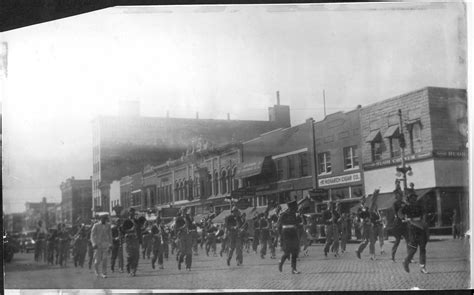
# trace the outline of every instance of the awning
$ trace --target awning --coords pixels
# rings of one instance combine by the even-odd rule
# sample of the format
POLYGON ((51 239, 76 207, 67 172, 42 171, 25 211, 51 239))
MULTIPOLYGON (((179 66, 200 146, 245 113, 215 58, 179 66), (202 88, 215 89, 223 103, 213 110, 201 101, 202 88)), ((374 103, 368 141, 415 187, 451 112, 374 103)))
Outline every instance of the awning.
POLYGON ((424 189, 416 189, 415 191, 418 197, 417 196, 417 200, 420 200, 421 199, 426 195, 432 191, 433 191, 433 188, 428 188, 424 189))
POLYGON ((242 179, 240 178, 245 178, 261 174, 262 172, 263 167, 264 159, 262 159, 257 161, 251 162, 247 162, 241 163, 237 166, 237 170, 235 178, 242 179))
POLYGON ((384 134, 384 138, 398 137, 399 135, 399 126, 397 125, 393 125, 388 128, 384 134))
POLYGON ((273 161, 271 157, 272 156, 265 156, 264 158, 258 159, 254 161, 249 162, 245 162, 238 164, 235 178, 241 179, 250 177, 271 172, 273 168, 273 161))
POLYGON ((381 139, 381 135, 379 130, 374 130, 376 131, 371 131, 369 135, 367 136, 366 141, 367 142, 372 142, 377 141, 381 139))
MULTIPOLYGON (((393 207, 393 203, 394 204, 396 200, 395 193, 393 192, 388 192, 390 193, 385 193, 379 194, 376 201, 376 205, 378 210, 385 210, 393 207)), ((424 189, 419 189, 415 190, 415 191, 417 195, 417 200, 421 199, 427 194, 433 190, 433 188, 428 188, 424 189)), ((370 208, 373 201, 373 195, 371 194, 366 198, 365 205, 366 206, 370 208)), ((360 204, 357 204, 357 205, 351 208, 350 211, 356 213, 358 208, 360 207, 360 204)))
POLYGON ((230 210, 225 210, 223 211, 213 219, 212 220, 213 223, 222 224, 225 222, 225 218, 229 215, 230 215, 230 210))

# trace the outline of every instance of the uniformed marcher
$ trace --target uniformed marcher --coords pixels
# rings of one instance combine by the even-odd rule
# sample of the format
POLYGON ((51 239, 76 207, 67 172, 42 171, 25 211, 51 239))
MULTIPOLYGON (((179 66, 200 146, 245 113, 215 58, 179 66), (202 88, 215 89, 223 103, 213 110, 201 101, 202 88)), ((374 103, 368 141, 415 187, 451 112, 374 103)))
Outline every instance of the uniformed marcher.
MULTIPOLYGON (((238 209, 234 206, 231 210, 231 214, 225 218, 225 227, 227 239, 228 247, 227 265, 230 266, 230 262, 232 258, 234 250, 236 250, 238 242, 239 242, 238 235, 239 228, 243 225, 240 218, 238 209)), ((236 254, 237 265, 240 265, 242 262, 242 252, 237 249, 236 254)))
POLYGON ((114 272, 115 270, 115 265, 117 258, 118 260, 118 266, 121 272, 125 271, 124 270, 124 266, 123 247, 124 240, 123 239, 123 235, 121 222, 120 220, 116 222, 118 223, 114 225, 113 225, 111 229, 112 231, 112 244, 111 267, 111 271, 114 272))
POLYGON ((256 255, 258 249, 260 234, 260 226, 259 217, 258 215, 254 217, 253 228, 254 235, 253 237, 252 248, 256 255))
POLYGON ((59 257, 59 262, 58 260, 59 265, 65 267, 67 263, 67 261, 69 254, 69 247, 71 239, 70 235, 69 234, 66 230, 66 228, 65 224, 60 224, 58 227, 59 232, 57 237, 59 250, 58 249, 59 257))
POLYGON ((198 254, 198 241, 199 235, 197 231, 197 226, 195 222, 191 222, 193 223, 189 224, 189 235, 191 236, 192 242, 192 247, 193 253, 196 257, 198 254))
POLYGON ((420 249, 419 259, 420 261, 420 271, 425 274, 428 273, 426 269, 426 245, 428 241, 428 228, 427 224, 423 220, 425 213, 423 206, 417 201, 417 195, 412 193, 408 198, 408 204, 402 209, 402 213, 406 215, 406 219, 408 222, 408 254, 403 262, 403 266, 406 272, 409 272, 409 264, 413 258, 418 248, 420 249))
POLYGON ((126 265, 127 273, 132 276, 136 276, 140 254, 140 246, 142 243, 141 226, 139 222, 135 217, 135 209, 130 207, 129 212, 129 218, 125 220, 122 226, 125 240, 125 248, 127 255, 127 263, 126 265))
POLYGON ((336 234, 334 229, 333 214, 333 209, 334 203, 329 201, 327 209, 322 213, 322 219, 325 226, 326 240, 324 248, 324 254, 327 258, 327 255, 334 243, 336 234))
POLYGON ((261 247, 260 252, 260 256, 263 260, 265 258, 267 247, 270 237, 270 222, 269 222, 265 213, 261 213, 260 215, 259 222, 260 241, 261 247))
POLYGON ((142 231, 142 237, 143 241, 142 246, 142 255, 143 259, 148 258, 146 259, 150 259, 152 249, 151 244, 152 246, 152 238, 150 230, 151 230, 151 226, 148 225, 148 221, 147 221, 142 231))
POLYGON ((155 222, 151 228, 152 246, 152 268, 155 269, 155 264, 158 259, 158 263, 159 269, 163 269, 163 238, 164 228, 161 224, 161 220, 158 216, 155 222))
POLYGON ((365 207, 359 208, 359 217, 362 221, 363 225, 362 239, 363 239, 358 248, 358 250, 356 250, 356 254, 359 259, 361 258, 361 254, 367 245, 369 243, 369 251, 371 256, 370 260, 375 260, 375 244, 377 240, 376 237, 375 231, 380 221, 380 217, 375 209, 369 210, 369 208, 364 206, 365 207))
POLYGON ((332 214, 332 218, 333 238, 333 243, 331 247, 331 252, 333 252, 337 258, 338 255, 339 257, 339 242, 341 234, 341 206, 339 202, 335 204, 335 209, 333 206, 332 214))
POLYGON ((74 260, 74 265, 75 267, 79 266, 83 267, 84 266, 85 258, 87 251, 87 238, 86 231, 84 225, 82 225, 78 231, 78 232, 75 237, 73 246, 74 260))
POLYGON ((406 204, 402 199, 403 196, 401 191, 395 194, 396 200, 393 205, 394 213, 395 213, 394 222, 392 230, 395 240, 391 252, 391 257, 393 262, 395 262, 395 256, 402 237, 408 242, 408 234, 407 223, 403 215, 403 211, 406 204))
POLYGON ((216 226, 215 227, 211 220, 207 224, 206 228, 202 230, 207 232, 206 237, 207 237, 205 247, 206 255, 209 256, 209 251, 212 249, 213 256, 217 256, 216 249, 216 239, 217 239, 216 235, 218 230, 216 226))
POLYGON ((193 241, 192 236, 190 233, 190 229, 192 225, 192 220, 186 209, 183 209, 179 215, 176 220, 176 232, 178 239, 178 247, 179 251, 178 264, 178 269, 181 270, 181 265, 184 261, 186 266, 186 270, 190 271, 192 264, 192 258, 193 252, 192 254, 193 241))
POLYGON ((288 203, 288 209, 281 213, 278 221, 278 225, 281 239, 281 246, 284 253, 281 259, 278 267, 280 272, 286 259, 291 259, 291 266, 293 274, 297 274, 301 273, 296 269, 297 259, 300 247, 300 243, 298 237, 297 226, 302 222, 301 218, 297 214, 297 204, 296 200, 288 203))

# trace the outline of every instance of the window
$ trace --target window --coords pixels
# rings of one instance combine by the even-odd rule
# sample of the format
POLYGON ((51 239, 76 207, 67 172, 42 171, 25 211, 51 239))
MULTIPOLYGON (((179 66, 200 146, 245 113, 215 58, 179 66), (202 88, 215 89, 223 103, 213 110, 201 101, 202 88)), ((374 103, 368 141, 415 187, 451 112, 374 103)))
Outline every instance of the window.
POLYGON ((332 171, 330 154, 329 152, 325 152, 323 153, 319 153, 318 156, 318 164, 319 174, 330 173, 332 171))
POLYGON ((391 137, 389 138, 390 144, 390 149, 391 157, 399 157, 400 155, 400 146, 398 137, 391 137))
POLYGON ((415 122, 417 123, 412 124, 409 129, 410 141, 410 145, 411 153, 418 153, 422 151, 422 145, 421 130, 421 126, 420 122, 415 122))
POLYGON ((221 190, 222 194, 226 194, 227 192, 227 175, 225 169, 223 172, 222 170, 221 177, 221 190))
POLYGON ((310 175, 309 174, 308 167, 308 163, 307 154, 305 151, 305 153, 301 153, 299 154, 300 166, 300 174, 302 177, 310 175))
POLYGON ((350 169, 357 168, 359 167, 358 150, 357 146, 349 146, 351 147, 346 147, 343 149, 344 161, 344 169, 350 169))
POLYGON ((214 195, 218 195, 219 191, 219 177, 217 171, 214 175, 214 195))
POLYGON ((233 187, 233 190, 235 190, 239 188, 239 183, 238 179, 235 178, 236 173, 237 169, 238 168, 234 168, 233 171, 233 179, 232 183, 233 187))
POLYGON ((283 178, 283 165, 282 161, 283 162, 281 158, 280 158, 276 160, 276 166, 277 176, 277 180, 282 180, 283 178))
POLYGON ((293 157, 291 156, 289 156, 288 159, 288 178, 295 178, 296 176, 295 165, 295 161, 293 157))
POLYGON ((381 141, 377 141, 375 142, 371 142, 371 147, 372 161, 377 161, 381 160, 382 152, 382 143, 381 141))

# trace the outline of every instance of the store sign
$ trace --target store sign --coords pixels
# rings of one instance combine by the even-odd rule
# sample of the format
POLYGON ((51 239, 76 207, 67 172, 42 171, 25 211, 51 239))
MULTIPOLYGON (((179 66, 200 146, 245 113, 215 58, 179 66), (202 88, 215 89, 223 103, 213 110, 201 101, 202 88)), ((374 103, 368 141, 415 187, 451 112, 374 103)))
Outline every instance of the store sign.
MULTIPOLYGON (((394 159, 388 159, 372 163, 363 164, 364 170, 368 170, 373 169, 399 164, 401 164, 401 158, 398 158, 394 159)), ((433 156, 433 152, 429 151, 412 155, 405 156, 405 161, 408 162, 429 158, 433 156)))
POLYGON ((345 175, 341 176, 319 179, 319 185, 320 187, 327 186, 349 183, 361 181, 361 174, 359 173, 355 173, 353 174, 345 175))
POLYGON ((433 151, 433 155, 436 157, 443 158, 467 158, 467 154, 466 151, 433 151))

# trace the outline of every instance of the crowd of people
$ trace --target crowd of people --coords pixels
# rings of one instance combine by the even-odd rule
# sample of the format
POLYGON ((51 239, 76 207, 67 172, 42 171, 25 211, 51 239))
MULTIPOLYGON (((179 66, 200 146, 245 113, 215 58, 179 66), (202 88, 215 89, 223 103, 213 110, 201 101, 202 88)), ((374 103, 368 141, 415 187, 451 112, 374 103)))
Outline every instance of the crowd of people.
MULTIPOLYGON (((276 259, 279 244, 283 253, 277 266, 281 273, 286 260, 291 260, 291 272, 298 275, 297 264, 299 254, 308 255, 308 250, 311 240, 311 232, 314 225, 300 209, 295 200, 287 203, 288 208, 282 211, 281 207, 269 208, 263 213, 248 217, 233 206, 223 224, 214 224, 212 214, 196 222, 185 208, 180 209, 172 224, 166 224, 159 216, 154 220, 147 220, 142 216, 137 218, 135 209, 131 208, 126 219, 117 219, 110 223, 108 215, 102 215, 94 225, 82 225, 74 230, 68 229, 61 223, 56 230, 48 232, 40 221, 37 229, 35 258, 38 262, 43 260, 49 264, 57 264, 65 268, 69 256, 73 256, 74 267, 83 267, 87 255, 89 269, 93 266, 98 277, 107 278, 108 260, 110 260, 110 270, 124 272, 131 276, 136 275, 141 255, 143 261, 151 260, 152 269, 164 269, 164 261, 176 260, 177 269, 181 270, 183 265, 190 272, 193 264, 193 256, 198 255, 198 248, 204 249, 206 256, 225 257, 225 263, 230 266, 235 252, 235 262, 238 267, 244 263, 244 255, 253 252, 263 259, 269 254, 270 259, 276 259), (220 250, 216 248, 220 241, 220 250)), ((326 239, 322 253, 327 257, 330 251, 336 258, 346 251, 346 245, 350 239, 353 227, 362 240, 355 253, 360 260, 361 254, 368 245, 371 259, 375 260, 375 245, 378 239, 383 255, 384 226, 375 201, 368 205, 363 198, 355 217, 341 210, 340 204, 331 201, 322 215, 326 239)), ((407 256, 403 261, 403 268, 409 273, 409 265, 419 247, 421 272, 426 273, 426 244, 428 240, 428 231, 422 217, 424 213, 415 193, 410 193, 404 202, 403 193, 397 186, 396 193, 396 200, 393 206, 395 217, 393 231, 395 239, 392 249, 392 259, 395 263, 395 256, 402 237, 407 241, 407 256)), ((377 199, 378 191, 373 194, 372 200, 377 199)))

